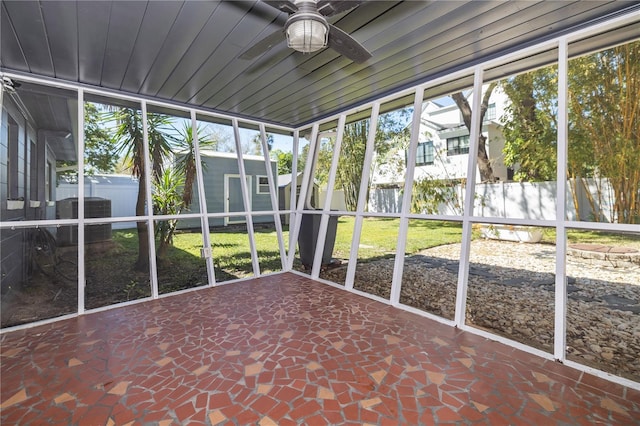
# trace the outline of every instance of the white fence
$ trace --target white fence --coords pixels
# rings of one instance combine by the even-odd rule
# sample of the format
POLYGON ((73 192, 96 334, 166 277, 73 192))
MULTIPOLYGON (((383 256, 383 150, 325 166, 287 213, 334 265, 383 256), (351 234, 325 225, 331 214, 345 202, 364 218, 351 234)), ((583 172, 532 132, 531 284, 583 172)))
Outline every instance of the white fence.
MULTIPOLYGON (((474 202, 474 215, 484 217, 493 217, 542 220, 556 220, 557 188, 556 182, 500 182, 491 184, 477 184, 474 202)), ((614 200, 613 189, 606 179, 600 180, 588 180, 586 189, 580 181, 577 186, 577 198, 580 211, 576 212, 573 200, 573 186, 571 181, 567 182, 567 220, 593 220, 595 216, 599 215, 601 221, 608 221, 612 217, 614 200), (596 211, 592 208, 587 195, 592 194, 596 211)), ((402 189, 371 189, 368 208, 370 212, 396 213, 401 211, 402 203, 402 189)), ((441 204, 439 208, 438 214, 455 215, 460 215, 461 211, 455 209, 448 205, 441 204)), ((456 194, 458 206, 464 205, 464 187, 457 186, 452 189, 456 194)))
MULTIPOLYGON (((500 217, 529 219, 552 220, 556 219, 557 195, 557 187, 556 182, 513 182, 505 183, 501 182, 492 184, 481 184, 476 186, 476 198, 474 202, 474 213, 479 216, 488 217, 500 217)), ((567 181, 566 198, 566 219, 571 220, 592 221, 597 215, 600 221, 611 221, 613 217, 615 196, 613 189, 607 179, 588 179, 585 186, 580 180, 575 186, 573 181, 567 181), (579 211, 577 211, 574 201, 574 185, 575 187, 575 197, 578 201, 579 211), (589 201, 590 195, 595 205, 592 207, 589 201)))
MULTIPOLYGON (((499 182, 491 184, 478 184, 475 191, 474 212, 475 216, 546 220, 554 220, 556 216, 557 182, 499 182)), ((85 183, 85 196, 111 199, 112 217, 135 216, 135 205, 139 183, 129 176, 117 175, 101 175, 89 177, 85 183)), ((593 195, 601 220, 607 220, 612 217, 614 197, 612 189, 607 180, 603 179, 598 181, 589 180, 586 188, 579 182, 577 190, 577 197, 580 207, 579 216, 575 209, 571 182, 567 182, 567 219, 572 220, 592 220, 596 214, 588 201, 587 192, 593 195)), ((390 188, 371 189, 368 206, 368 212, 399 213, 402 208, 402 190, 390 188)), ((78 196, 76 184, 61 183, 57 188, 56 200, 78 196)), ((331 210, 346 210, 343 191, 335 191, 332 197, 331 210)), ((448 205, 440 205, 439 214, 459 215, 461 211, 456 211, 448 205)), ((458 204, 462 206, 464 202, 464 187, 457 186, 452 189, 457 193, 458 204)), ((320 191, 320 207, 324 206, 326 192, 320 191)), ((130 224, 113 224, 114 229, 130 227, 130 224)))
POLYGON ((400 213, 402 209, 402 192, 400 189, 392 188, 377 188, 370 191, 368 206, 368 211, 371 212, 400 213))
MULTIPOLYGON (((138 181, 129 176, 117 175, 99 175, 87 177, 84 187, 85 193, 85 197, 94 197, 107 199, 111 200, 111 217, 117 217, 136 216, 135 208, 138 190, 138 181)), ((68 198, 78 198, 78 185, 69 183, 60 183, 56 189, 56 199, 59 201, 68 198)), ((124 229, 133 227, 131 223, 112 223, 112 229, 124 229)))

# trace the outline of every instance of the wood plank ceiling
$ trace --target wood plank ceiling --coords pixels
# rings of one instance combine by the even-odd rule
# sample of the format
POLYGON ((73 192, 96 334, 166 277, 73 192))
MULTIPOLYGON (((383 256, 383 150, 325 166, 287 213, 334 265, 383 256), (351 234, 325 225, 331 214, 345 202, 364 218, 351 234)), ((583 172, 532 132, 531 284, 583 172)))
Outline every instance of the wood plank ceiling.
POLYGON ((268 122, 297 127, 436 76, 440 76, 506 52, 547 39, 616 14, 640 12, 637 2, 613 1, 370 1, 330 19, 332 23, 349 33, 373 53, 373 57, 363 64, 356 64, 328 49, 312 54, 293 53, 284 42, 252 61, 237 58, 243 50, 283 26, 287 16, 259 1, 3 1, 1 9, 0 65, 4 71, 27 73, 69 81, 268 122))

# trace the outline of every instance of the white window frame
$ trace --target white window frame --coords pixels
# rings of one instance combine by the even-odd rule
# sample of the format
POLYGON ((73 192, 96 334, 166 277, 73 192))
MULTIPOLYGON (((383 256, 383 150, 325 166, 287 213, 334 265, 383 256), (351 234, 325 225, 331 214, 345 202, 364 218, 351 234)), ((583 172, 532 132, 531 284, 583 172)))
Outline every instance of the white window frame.
POLYGON ((256 175, 256 194, 270 194, 269 182, 268 177, 267 175, 256 175), (261 183, 261 179, 263 179, 267 182, 261 183))

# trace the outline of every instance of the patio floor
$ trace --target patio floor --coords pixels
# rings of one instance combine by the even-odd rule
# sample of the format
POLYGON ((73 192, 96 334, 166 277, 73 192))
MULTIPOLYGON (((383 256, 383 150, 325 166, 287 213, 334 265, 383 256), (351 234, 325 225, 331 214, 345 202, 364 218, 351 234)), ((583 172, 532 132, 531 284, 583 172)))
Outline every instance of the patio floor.
POLYGON ((403 311, 291 273, 287 273, 183 294, 1 335, 1 424, 43 424, 117 425, 134 424, 254 424, 265 425, 384 424, 519 424, 528 425, 631 424, 640 422, 640 392, 403 311))

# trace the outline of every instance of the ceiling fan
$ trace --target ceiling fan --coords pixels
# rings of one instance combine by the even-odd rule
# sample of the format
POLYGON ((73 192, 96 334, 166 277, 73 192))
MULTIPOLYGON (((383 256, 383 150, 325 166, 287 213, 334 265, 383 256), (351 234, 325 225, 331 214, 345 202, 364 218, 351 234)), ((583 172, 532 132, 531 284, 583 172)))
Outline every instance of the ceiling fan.
POLYGON ((253 59, 269 50, 286 39, 289 48, 305 53, 310 53, 328 47, 357 63, 362 63, 371 57, 371 53, 356 40, 344 31, 329 23, 326 18, 351 9, 359 5, 363 1, 313 0, 261 0, 266 4, 281 11, 290 14, 283 28, 264 38, 242 53, 238 58, 245 59, 253 59))

